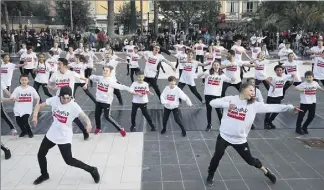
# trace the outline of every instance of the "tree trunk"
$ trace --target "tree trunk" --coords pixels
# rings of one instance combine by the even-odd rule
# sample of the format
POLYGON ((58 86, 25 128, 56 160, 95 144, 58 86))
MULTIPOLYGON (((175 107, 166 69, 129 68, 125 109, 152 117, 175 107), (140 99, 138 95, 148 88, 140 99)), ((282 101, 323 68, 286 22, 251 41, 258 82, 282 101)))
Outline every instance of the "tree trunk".
POLYGON ((137 28, 137 24, 136 20, 137 22, 136 7, 136 1, 130 1, 131 15, 131 26, 130 33, 135 33, 137 28))
POLYGON ((112 38, 114 35, 114 22, 115 18, 114 11, 114 0, 107 0, 108 7, 108 11, 107 20, 108 21, 107 26, 107 33, 110 38, 112 38))
POLYGON ((191 21, 187 20, 185 22, 185 33, 188 34, 189 32, 189 26, 190 22, 191 21))
POLYGON ((154 1, 154 32, 156 36, 158 33, 158 14, 159 10, 158 9, 158 2, 155 0, 154 1))
POLYGON ((9 24, 9 19, 7 7, 7 3, 2 4, 4 5, 4 11, 3 9, 4 13, 4 16, 7 33, 8 32, 10 31, 9 24))
POLYGON ((143 0, 140 0, 140 15, 141 13, 140 17, 141 15, 140 21, 141 19, 141 34, 143 31, 143 0))

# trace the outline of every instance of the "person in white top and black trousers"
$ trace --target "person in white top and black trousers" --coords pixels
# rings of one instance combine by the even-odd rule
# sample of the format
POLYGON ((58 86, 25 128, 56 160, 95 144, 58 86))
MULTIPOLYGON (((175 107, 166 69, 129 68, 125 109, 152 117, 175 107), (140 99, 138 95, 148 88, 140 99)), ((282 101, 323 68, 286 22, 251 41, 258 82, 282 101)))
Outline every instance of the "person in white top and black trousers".
POLYGON ((176 123, 180 126, 182 132, 182 136, 186 137, 186 131, 182 123, 180 116, 180 110, 178 109, 179 105, 179 99, 186 101, 186 102, 189 106, 193 106, 189 98, 180 88, 176 86, 176 77, 172 76, 171 75, 168 79, 169 85, 165 87, 161 95, 161 102, 164 106, 163 121, 163 129, 161 130, 161 134, 164 134, 166 131, 166 127, 169 116, 172 111, 176 123))
POLYGON ((272 183, 276 183, 276 177, 268 168, 264 167, 260 160, 252 156, 247 140, 247 138, 254 120, 257 113, 278 112, 283 112, 291 110, 300 111, 298 108, 291 105, 270 105, 255 101, 255 87, 248 83, 241 84, 240 91, 239 89, 240 94, 235 96, 226 96, 226 97, 213 100, 209 103, 212 107, 224 109, 222 120, 220 127, 220 132, 217 138, 215 152, 211 160, 208 171, 207 183, 208 187, 213 185, 213 177, 219 165, 219 163, 224 154, 227 147, 231 145, 248 164, 261 170, 265 176, 269 178, 272 183))
POLYGON ((100 182, 100 176, 97 168, 88 165, 79 160, 75 159, 72 155, 72 142, 73 132, 72 123, 76 117, 80 117, 86 123, 88 133, 92 130, 91 122, 88 116, 84 113, 79 105, 73 100, 72 94, 72 90, 69 86, 65 86, 60 89, 59 95, 46 99, 46 102, 36 106, 35 107, 32 122, 36 128, 38 121, 38 114, 41 109, 47 106, 50 106, 53 114, 53 121, 43 140, 41 144, 37 155, 40 168, 42 174, 34 181, 34 185, 37 185, 49 179, 49 174, 47 168, 47 163, 46 156, 49 150, 56 145, 58 145, 62 156, 67 165, 68 165, 82 169, 90 173, 96 183, 100 182))

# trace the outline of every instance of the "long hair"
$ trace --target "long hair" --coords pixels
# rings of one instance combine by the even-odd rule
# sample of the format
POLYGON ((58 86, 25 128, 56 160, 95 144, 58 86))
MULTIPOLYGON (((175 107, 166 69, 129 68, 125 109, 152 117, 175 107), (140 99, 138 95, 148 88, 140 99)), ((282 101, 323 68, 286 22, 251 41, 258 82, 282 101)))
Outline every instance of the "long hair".
MULTIPOLYGON (((251 83, 246 82, 241 85, 239 90, 240 94, 243 93, 244 90, 253 85, 249 84, 251 83)), ((252 104, 256 101, 256 97, 254 97, 256 96, 252 97, 248 100, 247 99, 247 104, 252 104)))
MULTIPOLYGON (((217 63, 220 65, 222 64, 217 61, 214 61, 212 64, 212 66, 210 70, 209 71, 210 76, 211 75, 215 74, 215 71, 213 67, 214 64, 217 63)), ((222 75, 223 73, 222 69, 219 68, 218 71, 218 75, 222 75)))

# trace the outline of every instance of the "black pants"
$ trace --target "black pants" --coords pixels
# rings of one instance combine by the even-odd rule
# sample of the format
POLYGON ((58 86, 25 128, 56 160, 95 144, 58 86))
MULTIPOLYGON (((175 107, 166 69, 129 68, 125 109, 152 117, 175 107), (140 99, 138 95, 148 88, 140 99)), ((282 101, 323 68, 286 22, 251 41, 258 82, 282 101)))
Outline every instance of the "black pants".
POLYGON ((84 134, 87 133, 88 133, 85 127, 82 122, 81 122, 79 118, 75 118, 73 121, 79 128, 84 134))
MULTIPOLYGON (((279 113, 266 113, 264 122, 265 124, 272 123, 272 122, 276 117, 279 113)), ((281 104, 281 99, 282 101, 283 97, 269 97, 268 95, 266 103, 269 104, 281 104)))
POLYGON ((3 105, 3 103, 1 103, 1 118, 5 120, 5 121, 9 126, 11 130, 14 129, 15 129, 13 123, 10 118, 4 110, 3 105))
POLYGON ((111 117, 110 112, 110 104, 103 103, 99 102, 96 102, 95 113, 95 117, 96 127, 97 129, 101 129, 101 120, 102 110, 104 110, 104 115, 105 119, 109 122, 119 131, 121 130, 121 128, 119 124, 111 117))
POLYGON ((302 83, 300 82, 292 82, 294 83, 287 81, 284 86, 283 91, 283 96, 284 98, 287 89, 292 85, 296 86, 302 83))
MULTIPOLYGON (((202 63, 204 63, 204 55, 196 55, 196 61, 198 61, 202 63)), ((198 68, 197 66, 196 73, 198 72, 198 68)), ((204 67, 201 68, 204 70, 204 67)))
MULTIPOLYGON (((67 144, 59 144, 58 146, 62 156, 66 164, 68 165, 82 169, 88 172, 91 172, 93 169, 94 168, 72 157, 71 144, 69 143, 67 144)), ((49 150, 55 146, 56 144, 51 141, 45 136, 40 146, 37 157, 38 157, 38 160, 41 172, 42 175, 47 176, 49 175, 47 169, 47 161, 46 156, 49 150)))
POLYGON ((309 125, 313 120, 315 118, 316 104, 317 103, 312 103, 314 104, 300 104, 300 109, 304 111, 303 112, 299 112, 298 115, 296 125, 296 130, 300 130, 302 126, 302 128, 305 129, 307 129, 309 125), (307 111, 308 111, 308 116, 306 120, 303 125, 302 125, 303 119, 307 111))
POLYGON ((83 90, 94 103, 96 103, 96 99, 95 98, 91 93, 88 88, 85 90, 82 88, 85 84, 86 83, 75 83, 74 86, 74 90, 73 95, 75 98, 75 94, 78 87, 81 87, 83 90))
POLYGON ((137 75, 137 73, 138 73, 140 69, 138 68, 131 68, 130 71, 130 78, 133 83, 134 81, 134 74, 137 75))
POLYGON ((177 108, 171 109, 173 110, 169 109, 168 109, 164 107, 163 120, 163 129, 166 129, 167 122, 170 114, 172 111, 174 118, 175 122, 178 124, 182 131, 185 131, 184 127, 181 120, 180 115, 181 114, 179 109, 177 108))
POLYGON ((31 129, 30 125, 29 124, 29 117, 30 115, 28 114, 26 114, 24 115, 20 117, 21 116, 16 116, 16 120, 17 124, 20 128, 23 133, 28 133, 32 132, 31 129))
POLYGON ((239 91, 240 87, 242 83, 243 82, 236 83, 238 84, 233 84, 225 82, 223 82, 222 92, 221 97, 225 97, 225 95, 226 91, 229 86, 233 86, 234 87, 239 91))
POLYGON ((262 82, 267 90, 268 91, 270 87, 270 86, 266 80, 261 80, 263 81, 256 79, 255 82, 256 87, 259 88, 259 86, 262 82))
POLYGON ((214 175, 219 165, 219 163, 224 154, 226 149, 228 146, 232 146, 237 152, 245 161, 246 163, 259 169, 262 167, 262 164, 259 159, 255 158, 251 155, 251 152, 249 146, 247 142, 242 144, 232 144, 223 139, 220 135, 218 135, 216 143, 215 152, 211 160, 208 172, 210 175, 214 175))
POLYGON ((194 86, 188 85, 187 84, 179 82, 178 85, 178 87, 182 90, 185 86, 186 85, 188 86, 191 92, 201 101, 202 101, 202 97, 201 96, 197 90, 196 86, 194 86))
POLYGON ((319 83, 319 80, 322 84, 323 86, 324 84, 324 80, 321 80, 315 79, 313 80, 319 83))
MULTIPOLYGON (((88 76, 91 76, 93 69, 91 68, 87 68, 85 71, 85 77, 88 78, 90 77, 88 76)), ((93 84, 93 82, 91 79, 90 81, 90 85, 92 88, 93 84)))
MULTIPOLYGON (((211 126, 211 122, 212 108, 210 105, 210 103, 213 99, 220 98, 220 96, 217 96, 205 95, 206 106, 207 116, 207 125, 210 126, 211 126)), ((221 122, 222 116, 222 110, 219 108, 215 108, 216 111, 218 116, 219 121, 221 122)))
POLYGON ((1 150, 6 151, 10 150, 8 149, 10 148, 7 148, 2 142, 1 144, 1 150))
POLYGON ((28 75, 31 74, 32 78, 35 79, 36 75, 33 69, 23 69, 24 74, 28 75))
POLYGON ((151 128, 152 127, 153 129, 154 125, 150 116, 148 113, 147 107, 147 103, 132 103, 131 120, 132 127, 135 127, 136 125, 136 120, 135 120, 138 108, 140 108, 143 115, 147 121, 151 128))
MULTIPOLYGON (((47 95, 48 97, 52 97, 52 96, 49 91, 47 87, 47 84, 45 83, 40 83, 36 81, 35 80, 33 85, 34 89, 37 91, 38 95, 40 93, 38 92, 41 85, 42 87, 45 95, 47 95)), ((42 101, 40 97, 40 102, 42 101)))
POLYGON ((159 99, 160 99, 161 93, 158 85, 157 84, 157 78, 151 78, 145 77, 144 81, 148 83, 150 88, 151 86, 155 91, 159 99))
POLYGON ((179 69, 179 79, 180 79, 183 69, 179 69))
POLYGON ((130 59, 127 59, 128 64, 127 65, 127 74, 129 74, 129 70, 130 68, 129 67, 130 59))
POLYGON ((246 72, 247 72, 244 66, 243 66, 241 67, 240 68, 240 75, 241 81, 243 79, 245 71, 246 72))

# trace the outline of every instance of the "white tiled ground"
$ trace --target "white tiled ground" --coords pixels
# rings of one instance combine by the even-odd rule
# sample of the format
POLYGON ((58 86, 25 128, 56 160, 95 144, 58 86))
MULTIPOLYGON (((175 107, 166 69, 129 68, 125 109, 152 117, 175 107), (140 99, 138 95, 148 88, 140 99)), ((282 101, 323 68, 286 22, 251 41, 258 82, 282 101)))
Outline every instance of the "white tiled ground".
POLYGON ((121 137, 120 134, 108 134, 92 135, 88 141, 84 141, 82 135, 75 135, 73 141, 72 149, 74 157, 90 165, 98 167, 101 176, 101 180, 99 184, 95 184, 90 174, 82 170, 67 166, 62 158, 57 146, 50 150, 47 157, 50 179, 42 184, 37 186, 33 186, 33 182, 40 174, 37 158, 37 153, 42 139, 44 135, 37 135, 32 139, 7 136, 2 136, 1 141, 12 150, 12 158, 8 160, 4 160, 4 156, 1 151, 1 190, 17 189, 26 190, 32 189, 53 190, 55 189, 66 190, 86 189, 93 190, 97 189, 102 190, 140 190, 141 186, 141 176, 143 145, 143 133, 138 132, 136 133, 128 133, 126 137, 121 137))

